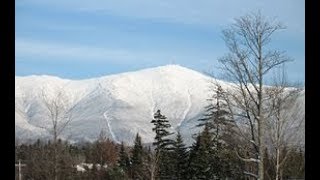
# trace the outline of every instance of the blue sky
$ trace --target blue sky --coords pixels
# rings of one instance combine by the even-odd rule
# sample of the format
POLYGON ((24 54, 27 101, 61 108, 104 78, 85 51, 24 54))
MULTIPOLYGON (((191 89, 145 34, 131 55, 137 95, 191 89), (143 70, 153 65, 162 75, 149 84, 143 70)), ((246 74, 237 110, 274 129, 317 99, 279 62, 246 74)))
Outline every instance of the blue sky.
POLYGON ((260 9, 263 14, 271 18, 275 17, 286 25, 287 29, 275 34, 272 43, 273 47, 283 50, 295 60, 286 66, 289 80, 304 82, 305 64, 305 5, 303 0, 211 0, 73 0, 16 0, 16 43, 16 75, 47 74, 73 79, 82 79, 135 70, 174 63, 199 71, 219 73, 217 59, 225 54, 227 50, 222 39, 222 29, 231 24, 235 18, 256 10, 260 9))

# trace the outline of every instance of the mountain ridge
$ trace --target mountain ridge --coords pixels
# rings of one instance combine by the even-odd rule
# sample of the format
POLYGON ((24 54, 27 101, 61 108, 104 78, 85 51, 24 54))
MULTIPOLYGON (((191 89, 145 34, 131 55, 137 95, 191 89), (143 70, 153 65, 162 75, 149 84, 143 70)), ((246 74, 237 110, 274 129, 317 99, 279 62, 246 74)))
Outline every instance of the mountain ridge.
POLYGON ((156 110, 160 109, 162 113, 167 116, 172 126, 172 131, 176 132, 179 130, 186 140, 188 144, 192 141, 191 135, 200 131, 200 129, 196 127, 197 121, 203 114, 204 108, 208 103, 206 99, 209 97, 209 83, 214 80, 217 81, 227 88, 231 83, 218 80, 196 71, 177 65, 167 65, 163 66, 105 76, 97 78, 93 78, 78 80, 65 79, 53 76, 44 75, 16 76, 16 107, 19 111, 16 110, 16 135, 19 137, 33 139, 39 137, 49 137, 48 129, 50 122, 46 115, 43 105, 39 96, 43 90, 53 97, 56 90, 63 88, 67 99, 71 104, 76 105, 74 112, 75 116, 73 120, 63 133, 62 137, 73 141, 86 140, 92 141, 97 139, 101 131, 104 130, 107 136, 117 142, 124 141, 132 145, 134 136, 138 131, 145 143, 149 143, 153 141, 154 134, 152 131, 152 124, 150 123, 156 110))

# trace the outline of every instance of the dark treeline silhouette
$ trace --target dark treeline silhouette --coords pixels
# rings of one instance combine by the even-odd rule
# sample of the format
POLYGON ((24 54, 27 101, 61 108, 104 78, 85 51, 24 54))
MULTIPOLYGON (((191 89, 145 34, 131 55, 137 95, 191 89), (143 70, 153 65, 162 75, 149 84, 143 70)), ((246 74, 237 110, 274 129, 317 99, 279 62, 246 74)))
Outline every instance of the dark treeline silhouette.
MULTIPOLYGON (((44 141, 38 140, 34 143, 30 144, 19 144, 15 146, 16 162, 20 161, 27 166, 21 167, 21 172, 23 179, 52 179, 56 178, 53 171, 53 152, 55 147, 57 154, 57 179, 104 179, 117 180, 130 179, 134 180, 167 179, 183 180, 188 179, 246 179, 244 172, 248 167, 243 161, 239 160, 233 148, 233 143, 237 140, 235 136, 227 136, 225 131, 220 131, 218 136, 216 128, 219 126, 209 123, 210 117, 207 123, 202 119, 200 120, 204 127, 201 132, 195 135, 194 143, 188 148, 184 143, 181 134, 178 132, 173 140, 166 137, 173 134, 169 130, 170 124, 166 117, 158 110, 155 114, 154 118, 151 122, 154 124, 155 140, 152 147, 143 145, 143 142, 139 134, 136 134, 134 145, 129 147, 125 143, 117 144, 106 137, 103 131, 95 142, 89 142, 78 144, 71 144, 66 141, 58 140, 55 145, 50 141, 44 141)), ((298 148, 289 152, 285 147, 282 151, 288 158, 281 173, 281 177, 286 178, 304 178, 304 152, 298 148)), ((267 149, 264 156, 266 160, 264 163, 266 168, 265 179, 275 179, 275 169, 273 164, 274 158, 269 156, 267 149)), ((215 108, 213 114, 219 114, 215 108)), ((16 179, 18 179, 18 173, 16 170, 16 179)), ((218 122, 223 121, 221 117, 218 122)), ((221 123, 219 128, 223 129, 221 123)))

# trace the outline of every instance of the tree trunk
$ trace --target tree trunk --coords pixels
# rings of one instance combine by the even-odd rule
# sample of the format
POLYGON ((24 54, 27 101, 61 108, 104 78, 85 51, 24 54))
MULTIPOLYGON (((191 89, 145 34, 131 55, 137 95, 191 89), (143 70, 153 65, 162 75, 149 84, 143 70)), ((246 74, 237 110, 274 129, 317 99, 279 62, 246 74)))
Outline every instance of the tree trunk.
MULTIPOLYGON (((252 131, 252 137, 257 132, 256 143, 253 138, 253 144, 256 152, 254 162, 257 162, 256 166, 258 179, 260 180, 264 180, 265 167, 264 166, 265 142, 266 132, 268 132, 266 125, 269 120, 264 108, 267 105, 264 101, 264 88, 263 84, 264 76, 272 69, 290 60, 290 58, 286 57, 282 52, 275 50, 268 50, 267 45, 270 41, 271 35, 276 31, 284 28, 284 26, 277 22, 266 20, 259 12, 252 15, 247 15, 237 19, 235 25, 223 31, 224 38, 230 53, 219 59, 219 62, 223 64, 224 69, 229 78, 235 82, 240 93, 239 100, 237 94, 231 94, 231 98, 235 100, 236 107, 249 112, 248 121, 253 120, 249 117, 253 115, 254 122, 253 126, 255 131, 252 131)), ((247 162, 253 162, 250 157, 247 162)))
POLYGON ((259 64, 258 74, 259 78, 259 90, 257 96, 258 94, 258 121, 257 119, 258 126, 259 150, 259 154, 260 158, 259 159, 260 161, 258 167, 258 179, 260 180, 264 180, 264 155, 265 147, 264 143, 265 125, 265 120, 263 116, 262 115, 262 107, 263 87, 263 69, 262 52, 261 33, 258 37, 258 52, 259 58, 258 56, 259 64))
POLYGON ((265 153, 264 136, 264 130, 265 128, 263 124, 264 124, 261 118, 260 121, 260 122, 258 126, 260 127, 258 128, 259 134, 259 142, 260 140, 259 147, 259 158, 260 156, 259 161, 260 159, 258 167, 259 170, 258 171, 258 180, 263 180, 264 178, 264 159, 263 154, 265 153))
POLYGON ((277 147, 276 152, 276 180, 279 180, 280 168, 280 118, 279 109, 278 111, 278 115, 276 127, 276 149, 277 147))
POLYGON ((277 148, 276 155, 276 180, 279 180, 280 168, 280 150, 281 149, 277 148))
POLYGON ((54 150, 54 163, 53 161, 54 165, 54 180, 58 180, 58 174, 57 159, 58 159, 57 156, 58 156, 57 153, 57 126, 58 125, 54 124, 54 130, 53 134, 54 132, 54 137, 53 142, 54 140, 53 144, 54 150))

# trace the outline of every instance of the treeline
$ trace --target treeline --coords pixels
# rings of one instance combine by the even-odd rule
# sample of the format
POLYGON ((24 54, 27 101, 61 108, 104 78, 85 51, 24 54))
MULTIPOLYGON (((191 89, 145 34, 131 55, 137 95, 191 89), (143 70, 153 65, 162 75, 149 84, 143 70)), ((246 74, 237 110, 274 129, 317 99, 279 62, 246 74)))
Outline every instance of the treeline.
MULTIPOLYGON (((215 119, 218 121, 213 121, 208 118, 201 119, 199 125, 203 127, 201 131, 194 137, 195 141, 190 147, 186 146, 180 133, 176 134, 174 139, 167 137, 172 135, 169 122, 165 116, 158 110, 151 121, 154 125, 155 139, 152 146, 144 146, 141 137, 137 133, 133 146, 128 146, 123 143, 117 144, 106 137, 104 133, 101 133, 97 141, 92 143, 72 144, 59 140, 55 144, 49 141, 45 142, 39 140, 32 144, 24 144, 16 145, 16 163, 20 160, 25 166, 21 170, 24 179, 32 179, 36 180, 45 179, 104 179, 117 180, 130 179, 134 180, 167 179, 183 180, 188 179, 245 179, 249 177, 244 172, 256 167, 240 160, 235 149, 235 145, 241 143, 235 134, 232 134, 232 123, 226 123, 225 114, 221 110, 220 117, 215 119)), ((304 151, 298 148, 290 151, 284 147, 282 150, 287 159, 283 165, 281 175, 284 179, 293 178, 304 178, 304 151)), ((274 157, 270 156, 267 149, 264 156, 265 160, 265 179, 275 179, 274 157)), ((215 111, 215 117, 218 117, 219 111, 215 111)), ((18 179, 18 173, 16 170, 16 179, 18 179)), ((248 152, 243 149, 242 152, 248 152)))

